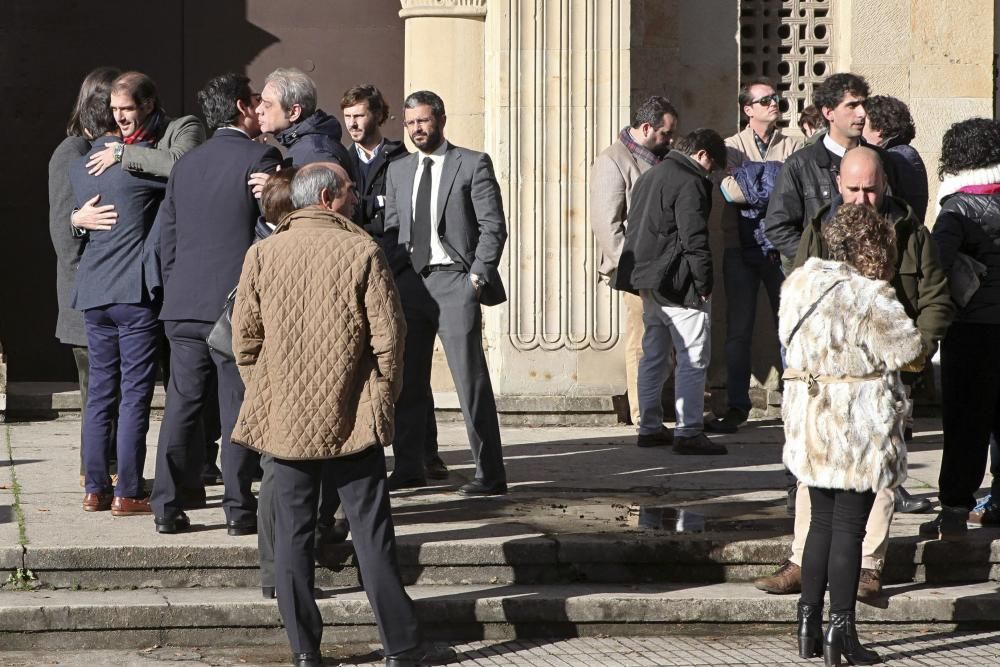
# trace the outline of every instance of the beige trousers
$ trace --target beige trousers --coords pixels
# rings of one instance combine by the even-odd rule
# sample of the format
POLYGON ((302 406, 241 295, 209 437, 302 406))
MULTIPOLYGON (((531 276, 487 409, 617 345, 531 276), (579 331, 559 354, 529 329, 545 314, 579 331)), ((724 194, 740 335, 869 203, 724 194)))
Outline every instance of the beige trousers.
MULTIPOLYGON (((866 533, 862 547, 862 568, 882 571, 888 546, 890 526, 894 510, 894 494, 892 489, 885 489, 877 493, 866 527, 866 533)), ((795 564, 801 566, 803 552, 810 524, 811 504, 807 486, 799 480, 796 496, 796 506, 791 561, 795 564)))
POLYGON ((642 342, 644 333, 643 314, 643 303, 641 297, 628 292, 622 292, 625 311, 624 330, 625 364, 628 402, 631 418, 633 425, 638 426, 640 419, 639 401, 637 387, 637 379, 639 363, 642 356, 642 342))

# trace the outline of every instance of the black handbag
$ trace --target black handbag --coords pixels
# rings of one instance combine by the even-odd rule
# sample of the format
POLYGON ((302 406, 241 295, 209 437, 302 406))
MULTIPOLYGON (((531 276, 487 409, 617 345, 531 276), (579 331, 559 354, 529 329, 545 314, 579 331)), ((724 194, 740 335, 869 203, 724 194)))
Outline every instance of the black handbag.
POLYGON ((219 355, 231 361, 236 361, 232 346, 232 315, 237 288, 234 288, 227 296, 222 312, 216 321, 206 339, 208 346, 219 355))

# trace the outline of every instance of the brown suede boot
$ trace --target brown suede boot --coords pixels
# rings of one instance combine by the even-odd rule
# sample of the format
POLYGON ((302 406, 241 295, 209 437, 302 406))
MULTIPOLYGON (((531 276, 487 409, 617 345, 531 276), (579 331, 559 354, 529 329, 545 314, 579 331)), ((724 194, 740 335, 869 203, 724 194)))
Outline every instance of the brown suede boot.
POLYGON ((880 572, 874 569, 862 568, 861 570, 858 588, 857 597, 859 601, 867 603, 881 597, 882 591, 880 572))
POLYGON ((753 583, 757 589, 773 594, 784 595, 801 592, 801 567, 786 559, 772 575, 755 579, 753 583))

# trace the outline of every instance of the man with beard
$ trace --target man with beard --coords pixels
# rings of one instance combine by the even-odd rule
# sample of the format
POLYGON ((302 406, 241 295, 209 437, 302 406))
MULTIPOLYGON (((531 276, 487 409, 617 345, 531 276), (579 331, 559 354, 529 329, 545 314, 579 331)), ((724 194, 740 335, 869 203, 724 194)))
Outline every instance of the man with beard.
MULTIPOLYGON (((663 158, 671 149, 678 120, 678 112, 666 98, 653 95, 634 112, 630 126, 623 128, 614 142, 597 156, 593 164, 590 184, 591 206, 590 224, 600 252, 598 271, 601 281, 609 284, 613 281, 624 241, 633 185, 639 177, 663 158)), ((638 424, 640 415, 636 381, 642 352, 643 323, 641 298, 628 292, 623 292, 626 389, 632 423, 638 424)), ((639 446, 667 444, 663 440, 639 438, 639 446)))
POLYGON ((495 400, 482 343, 482 305, 496 305, 507 300, 498 269, 507 234, 500 191, 489 155, 455 146, 443 138, 446 116, 443 100, 431 91, 417 91, 404 100, 404 125, 418 152, 390 164, 386 179, 386 233, 397 232, 397 245, 388 250, 407 319, 407 349, 402 392, 396 404, 396 466, 390 480, 390 489, 424 485, 426 478, 424 458, 433 347, 436 334, 441 339, 457 391, 476 468, 473 480, 459 488, 461 494, 480 496, 506 494, 507 486, 495 400))
MULTIPOLYGON (((390 162, 409 155, 402 141, 394 141, 384 137, 381 128, 389 116, 387 103, 379 89, 370 84, 353 87, 344 93, 341 102, 341 107, 348 132, 354 142, 353 148, 350 152, 351 165, 356 176, 360 200, 355 213, 355 220, 367 231, 381 243, 385 243, 385 179, 390 162)), ((436 422, 434 415, 433 396, 431 396, 427 422, 428 431, 424 443, 424 464, 427 478, 437 480, 448 479, 448 469, 439 455, 436 422)), ((396 231, 391 231, 389 245, 394 245, 396 231)), ((397 483, 403 478, 398 476, 397 483)))

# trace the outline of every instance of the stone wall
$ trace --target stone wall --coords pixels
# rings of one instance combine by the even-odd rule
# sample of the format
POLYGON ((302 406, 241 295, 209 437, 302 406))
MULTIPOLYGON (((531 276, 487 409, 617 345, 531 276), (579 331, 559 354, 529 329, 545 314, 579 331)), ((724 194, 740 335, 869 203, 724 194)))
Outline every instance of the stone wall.
MULTIPOLYGON (((895 96, 909 104, 917 129, 917 136, 913 143, 927 164, 932 201, 937 188, 936 172, 942 136, 952 123, 975 116, 994 117, 994 64, 996 3, 992 0, 950 0, 944 3, 921 0, 839 0, 836 4, 840 33, 837 52, 839 69, 864 74, 874 93, 895 96)), ((927 224, 933 224, 934 206, 929 206, 927 224)))

